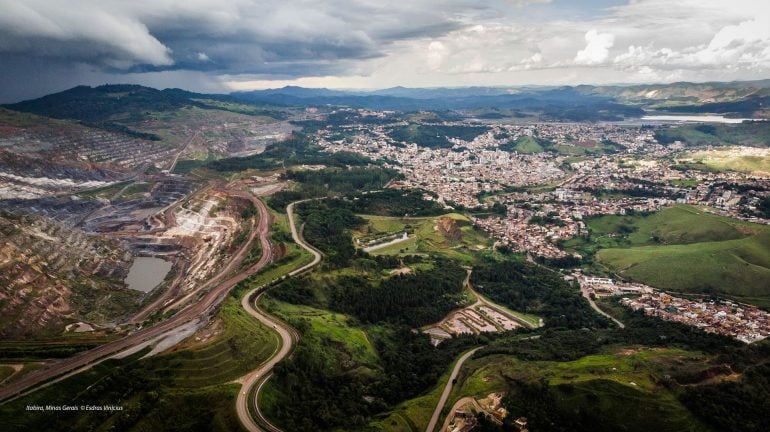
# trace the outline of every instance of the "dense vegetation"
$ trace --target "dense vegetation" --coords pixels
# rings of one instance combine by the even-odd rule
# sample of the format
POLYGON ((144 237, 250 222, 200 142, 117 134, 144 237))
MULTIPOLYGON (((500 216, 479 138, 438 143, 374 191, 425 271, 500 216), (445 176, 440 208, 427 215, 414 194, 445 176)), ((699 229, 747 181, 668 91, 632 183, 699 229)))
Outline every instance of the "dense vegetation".
MULTIPOLYGON (((515 335, 506 335, 498 338, 476 354, 476 358, 493 360, 495 355, 505 354, 524 361, 559 362, 557 367, 564 371, 559 379, 539 377, 535 374, 513 376, 506 382, 510 392, 504 403, 512 415, 510 421, 520 416, 526 416, 532 430, 617 430, 620 426, 626 430, 647 430, 651 427, 664 430, 704 430, 710 427, 716 430, 762 431, 768 428, 767 411, 770 407, 769 391, 770 373, 770 344, 763 342, 747 346, 727 337, 710 334, 682 324, 646 317, 642 313, 618 309, 621 319, 626 325, 625 329, 611 328, 595 330, 546 330, 540 338, 523 340, 515 335), (663 349, 680 350, 684 353, 705 353, 701 359, 676 356, 669 360, 654 361, 651 385, 659 388, 651 394, 637 391, 632 386, 623 385, 626 375, 612 381, 598 377, 566 383, 560 381, 577 375, 578 370, 561 369, 565 362, 574 362, 587 368, 587 372, 602 370, 600 364, 594 364, 588 357, 616 351, 621 347, 653 347, 656 353, 663 349), (742 374, 740 379, 709 383, 709 379, 734 372, 742 374), (660 391, 670 392, 675 399, 660 398, 660 391), (618 416, 630 403, 636 409, 618 416), (643 418, 636 417, 647 410, 643 418), (647 418, 657 411, 657 417, 647 418)), ((637 360, 632 360, 628 372, 638 374, 643 365, 637 360)), ((621 360, 634 351, 621 350, 621 360)), ((654 355, 641 357, 654 360, 654 355)))
POLYGON ((679 141, 688 146, 721 145, 742 145, 758 147, 766 147, 770 145, 770 122, 762 121, 758 122, 747 122, 739 124, 692 125, 673 126, 655 131, 655 139, 662 144, 667 145, 679 141))
MULTIPOLYGON (((320 281, 309 278, 290 280, 283 283, 271 294, 274 298, 292 303, 326 308, 351 315, 366 323, 388 322, 419 327, 439 320, 449 312, 458 307, 462 300, 462 286, 466 273, 464 269, 452 261, 436 258, 429 269, 417 271, 413 273, 392 276, 381 280, 374 280, 361 274, 345 275, 333 278, 326 278, 320 281)), ((398 264, 398 260, 388 256, 372 257, 359 254, 351 265, 373 272, 389 265, 398 264)), ((420 257, 413 257, 407 261, 421 261, 420 257)))
POLYGON ((422 197, 427 193, 417 190, 405 190, 385 189, 374 193, 370 193, 357 195, 351 200, 346 201, 344 205, 348 206, 353 211, 357 213, 390 216, 433 216, 443 214, 446 210, 434 200, 427 200, 422 197))
POLYGON ((391 180, 397 177, 398 173, 394 170, 381 168, 354 168, 348 169, 332 168, 315 171, 296 171, 290 170, 282 175, 282 179, 291 180, 297 183, 296 187, 292 190, 278 192, 272 195, 268 202, 270 206, 282 212, 288 204, 301 199, 347 195, 381 188, 391 180))
MULTIPOLYGON (((399 402, 422 393, 433 385, 455 357, 476 338, 458 338, 433 348, 427 336, 411 331, 411 325, 419 326, 435 321, 456 307, 466 271, 452 262, 441 260, 430 261, 431 267, 408 275, 379 277, 385 270, 402 264, 402 260, 392 257, 373 257, 362 255, 355 257, 342 274, 326 273, 318 277, 308 276, 283 282, 270 291, 270 301, 278 300, 301 306, 279 307, 275 310, 301 331, 303 335, 293 356, 276 368, 274 380, 265 395, 268 413, 286 430, 355 430, 365 426, 374 414, 383 412, 399 402), (304 317, 287 312, 298 308, 309 311, 304 317), (347 314, 324 318, 325 310, 347 314), (364 337, 354 336, 354 332, 362 332, 364 337)), ((429 263, 418 257, 404 257, 403 262, 424 265, 429 263)))
POLYGON ((368 338, 377 350, 379 363, 372 368, 356 364, 342 345, 322 333, 309 331, 306 327, 293 356, 276 367, 274 376, 264 397, 270 398, 268 411, 272 419, 285 430, 298 431, 341 430, 359 430, 364 428, 374 415, 385 411, 400 401, 420 394, 436 382, 456 356, 466 347, 473 342, 471 338, 458 338, 436 347, 431 346, 426 337, 412 332, 407 327, 380 325, 375 332, 367 333, 368 338))
POLYGON ((342 152, 331 154, 323 152, 320 146, 313 144, 311 138, 305 135, 296 133, 286 139, 267 146, 264 152, 250 156, 225 158, 208 162, 204 166, 209 169, 220 172, 236 172, 248 169, 269 170, 306 164, 311 165, 321 164, 329 166, 343 167, 352 166, 365 166, 373 163, 370 159, 354 153, 342 152))
POLYGON ((411 125, 394 127, 389 130, 388 134, 392 139, 409 143, 414 143, 419 146, 431 148, 449 148, 453 145, 447 138, 457 138, 467 141, 471 141, 480 135, 488 131, 489 127, 483 126, 453 125, 454 126, 415 124, 409 124, 411 125))
POLYGON ((298 212, 302 217, 304 224, 304 230, 303 234, 306 239, 325 254, 325 263, 332 266, 339 267, 346 266, 355 253, 350 229, 362 224, 364 220, 354 214, 348 209, 333 207, 322 201, 310 201, 300 205, 298 212))
POLYGON ((606 325, 605 319, 595 314, 577 289, 566 283, 559 274, 534 264, 514 260, 488 263, 475 267, 470 281, 478 291, 492 300, 510 308, 543 317, 547 326, 554 327, 581 328, 586 327, 602 327, 606 325))
POLYGON ((90 125, 102 126, 119 131, 122 126, 114 121, 129 118, 137 119, 149 112, 170 111, 186 107, 195 107, 205 109, 213 109, 228 110, 228 106, 250 106, 249 113, 269 116, 282 119, 283 114, 275 110, 256 109, 254 105, 225 95, 208 95, 193 93, 178 89, 169 89, 161 90, 135 85, 119 84, 121 85, 105 85, 96 87, 78 86, 68 90, 39 98, 5 106, 13 110, 33 113, 53 118, 78 120, 90 125), (231 105, 220 103, 226 102, 231 105))

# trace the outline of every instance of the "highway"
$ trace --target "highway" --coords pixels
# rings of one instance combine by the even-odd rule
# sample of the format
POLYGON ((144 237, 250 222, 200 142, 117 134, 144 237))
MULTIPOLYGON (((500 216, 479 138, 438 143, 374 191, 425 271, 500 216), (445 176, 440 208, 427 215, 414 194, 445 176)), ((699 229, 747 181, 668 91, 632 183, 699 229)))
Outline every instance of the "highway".
MULTIPOLYGON (((274 317, 261 310, 258 305, 259 299, 264 293, 265 286, 260 286, 247 293, 242 299, 242 305, 246 311, 268 327, 272 326, 279 336, 281 340, 279 348, 266 362, 240 379, 242 386, 236 401, 236 408, 238 416, 243 426, 250 432, 261 432, 265 431, 280 432, 280 429, 271 424, 264 416, 259 409, 258 399, 264 383, 271 377, 273 367, 290 354, 294 345, 299 339, 300 335, 296 330, 274 317), (257 422, 248 410, 250 402, 254 406, 257 417, 257 422), (249 399, 252 388, 256 385, 258 390, 253 393, 253 399, 249 399)), ((293 212, 295 204, 303 202, 308 200, 303 200, 290 203, 286 209, 292 237, 298 245, 312 254, 314 260, 288 273, 289 278, 304 273, 320 263, 322 256, 321 252, 306 242, 297 228, 293 212)))
POLYGON ((263 251, 269 253, 263 253, 258 262, 246 270, 228 278, 211 289, 198 301, 188 306, 170 318, 153 326, 139 330, 120 339, 56 362, 22 377, 18 380, 0 389, 0 401, 5 401, 33 391, 45 382, 65 374, 96 364, 115 354, 167 333, 193 320, 212 312, 234 286, 261 269, 270 262, 272 257, 269 239, 270 214, 262 202, 252 195, 240 192, 236 194, 252 201, 260 214, 256 229, 252 229, 248 239, 235 255, 232 262, 220 272, 220 277, 226 277, 233 269, 234 262, 242 259, 250 248, 257 235, 263 251))
POLYGON ((429 423, 426 429, 426 432, 433 432, 440 417, 443 408, 447 401, 452 389, 454 381, 457 377, 461 368, 466 360, 472 356, 475 352, 482 347, 477 347, 463 354, 457 361, 452 371, 429 423))

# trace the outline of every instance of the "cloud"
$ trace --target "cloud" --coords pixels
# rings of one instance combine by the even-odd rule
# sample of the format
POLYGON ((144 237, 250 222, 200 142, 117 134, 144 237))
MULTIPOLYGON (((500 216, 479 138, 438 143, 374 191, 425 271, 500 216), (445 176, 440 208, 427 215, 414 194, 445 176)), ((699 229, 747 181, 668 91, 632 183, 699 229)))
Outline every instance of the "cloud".
POLYGON ((603 63, 609 56, 609 49, 613 47, 615 38, 613 34, 607 33, 600 33, 594 29, 591 29, 585 35, 585 40, 587 44, 584 49, 577 52, 574 61, 578 64, 591 65, 603 63))
POLYGON ((519 7, 523 7, 528 6, 534 4, 548 4, 552 2, 552 0, 507 0, 507 1, 515 6, 519 7))
POLYGON ((761 0, 604 0, 600 2, 578 2, 539 0, 413 0, 388 5, 376 0, 326 0, 320 3, 303 0, 0 0, 0 101, 5 95, 38 94, 41 89, 62 89, 69 85, 126 81, 174 84, 173 76, 194 90, 237 86, 237 82, 265 85, 270 82, 323 83, 344 87, 403 85, 494 85, 586 83, 767 78, 770 74, 770 2, 761 0))
POLYGON ((95 7, 90 9, 88 2, 48 2, 36 0, 21 2, 10 0, 0 0, 0 31, 3 36, 0 40, 0 52, 22 52, 28 55, 36 55, 52 57, 72 57, 112 67, 127 68, 136 64, 149 64, 155 66, 168 66, 173 64, 172 51, 151 34, 146 25, 134 17, 95 7))

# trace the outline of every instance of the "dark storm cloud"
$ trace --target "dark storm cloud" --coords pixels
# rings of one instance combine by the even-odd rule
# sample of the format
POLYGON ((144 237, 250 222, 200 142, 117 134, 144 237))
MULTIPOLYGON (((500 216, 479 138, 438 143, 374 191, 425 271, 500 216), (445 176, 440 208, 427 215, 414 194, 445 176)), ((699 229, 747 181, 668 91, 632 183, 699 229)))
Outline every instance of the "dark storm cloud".
POLYGON ((459 27, 463 19, 483 11, 474 1, 415 0, 388 5, 381 1, 363 0, 300 1, 296 0, 145 0, 130 1, 110 0, 0 0, 0 55, 7 70, 0 74, 7 79, 30 77, 38 86, 42 80, 53 85, 67 78, 50 73, 46 67, 24 70, 25 64, 48 65, 52 69, 90 76, 169 70, 205 71, 231 75, 248 74, 291 76, 337 73, 346 67, 346 61, 382 57, 392 42, 409 38, 440 36, 459 27))

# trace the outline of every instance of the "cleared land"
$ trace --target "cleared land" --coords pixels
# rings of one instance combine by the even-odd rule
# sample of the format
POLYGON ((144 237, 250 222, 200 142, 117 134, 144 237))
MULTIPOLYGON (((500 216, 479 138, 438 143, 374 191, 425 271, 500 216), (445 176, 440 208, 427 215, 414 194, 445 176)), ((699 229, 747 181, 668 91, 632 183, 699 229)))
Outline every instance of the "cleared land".
POLYGON ((686 155, 684 161, 702 164, 713 169, 721 171, 733 171, 762 174, 770 174, 770 149, 763 149, 739 147, 731 147, 731 148, 711 150, 696 152, 686 155))
POLYGON ((467 217, 457 213, 450 213, 442 216, 432 217, 404 218, 364 215, 359 215, 367 220, 367 224, 354 233, 354 238, 363 238, 387 234, 399 235, 404 232, 409 232, 409 239, 392 245, 371 251, 372 255, 379 255, 420 254, 424 255, 437 253, 462 262, 473 262, 475 253, 490 249, 491 241, 485 233, 476 229, 467 217))

